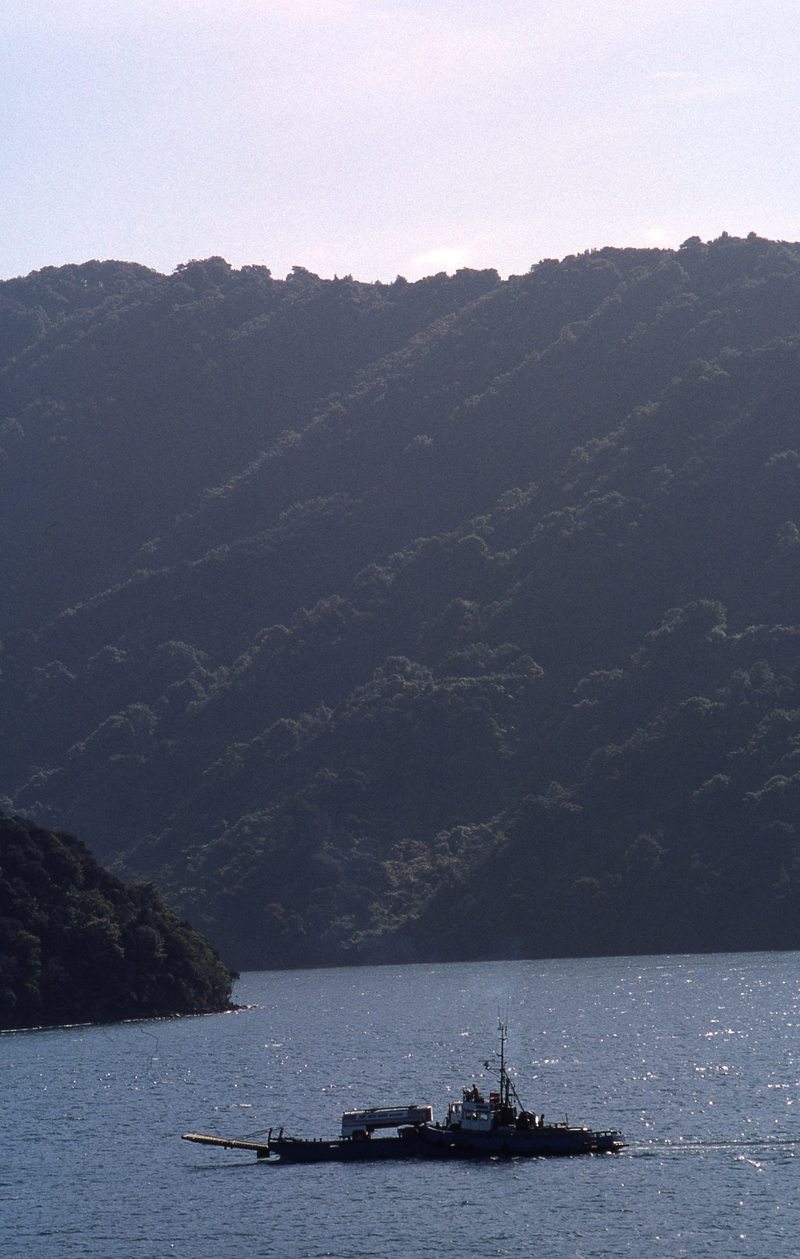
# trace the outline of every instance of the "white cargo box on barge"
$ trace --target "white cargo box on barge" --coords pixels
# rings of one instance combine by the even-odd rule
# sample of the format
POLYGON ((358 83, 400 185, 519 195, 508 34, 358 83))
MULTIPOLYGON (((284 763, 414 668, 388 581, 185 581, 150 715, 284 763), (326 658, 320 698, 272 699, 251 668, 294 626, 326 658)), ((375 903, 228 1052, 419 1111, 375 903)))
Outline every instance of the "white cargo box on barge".
POLYGON ((397 1128, 403 1126, 432 1122, 432 1110, 430 1106, 411 1105, 387 1108, 374 1108, 344 1112, 342 1120, 342 1137, 362 1136, 367 1137, 377 1128, 397 1128))

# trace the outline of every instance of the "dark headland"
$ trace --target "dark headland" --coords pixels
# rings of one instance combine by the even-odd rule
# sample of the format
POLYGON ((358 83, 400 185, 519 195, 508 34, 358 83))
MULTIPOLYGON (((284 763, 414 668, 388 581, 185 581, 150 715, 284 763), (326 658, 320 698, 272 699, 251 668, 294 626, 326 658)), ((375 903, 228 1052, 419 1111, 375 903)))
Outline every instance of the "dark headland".
POLYGON ((210 943, 167 907, 154 884, 125 885, 97 864, 84 844, 72 834, 47 831, 22 818, 0 816, 0 1026, 1 1030, 172 1015, 209 1013, 232 1009, 230 994, 235 975, 221 961, 210 943))
MULTIPOLYGON (((0 284, 0 802, 5 810, 81 836, 100 861, 126 880, 156 881, 167 903, 240 968, 409 961, 800 947, 800 244, 725 236, 671 250, 605 248, 537 264, 520 277, 473 270, 387 284, 321 279, 298 266, 285 280, 217 258, 190 262, 168 276, 122 261, 51 268, 0 284)), ((87 909, 86 931, 109 939, 109 973, 118 977, 112 919, 87 909)), ((63 849, 83 869, 72 840, 63 849)))

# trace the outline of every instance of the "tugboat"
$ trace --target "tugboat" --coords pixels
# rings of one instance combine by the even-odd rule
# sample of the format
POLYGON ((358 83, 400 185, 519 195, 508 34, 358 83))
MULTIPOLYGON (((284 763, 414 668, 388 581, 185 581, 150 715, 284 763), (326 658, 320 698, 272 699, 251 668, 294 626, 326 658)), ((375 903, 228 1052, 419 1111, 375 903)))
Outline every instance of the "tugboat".
POLYGON ((444 1123, 434 1123, 431 1106, 412 1105, 344 1112, 340 1139, 332 1140, 295 1138, 270 1128, 266 1140, 224 1138, 198 1133, 184 1133, 183 1140, 256 1152, 257 1158, 276 1163, 300 1163, 364 1161, 414 1157, 419 1158, 532 1157, 617 1152, 626 1146, 623 1135, 615 1130, 593 1130, 564 1123, 546 1123, 544 1117, 524 1109, 506 1066, 507 1025, 499 1022, 500 1044, 499 1066, 493 1068, 485 1062, 486 1069, 496 1071, 499 1087, 486 1100, 475 1084, 463 1089, 462 1101, 450 1104, 444 1123), (396 1129, 397 1136, 372 1139, 377 1129, 396 1129))
MULTIPOLYGON (((508 1025, 499 1022, 500 1046, 499 1064, 496 1068, 499 1089, 491 1092, 487 1101, 475 1085, 463 1089, 462 1101, 450 1105, 444 1125, 426 1124, 423 1139, 428 1152, 454 1156, 540 1156, 616 1152, 626 1145, 622 1134, 615 1130, 599 1130, 570 1126, 568 1121, 547 1123, 544 1116, 524 1109, 507 1068, 505 1050, 508 1025)), ((486 1069, 493 1070, 487 1061, 486 1069)))

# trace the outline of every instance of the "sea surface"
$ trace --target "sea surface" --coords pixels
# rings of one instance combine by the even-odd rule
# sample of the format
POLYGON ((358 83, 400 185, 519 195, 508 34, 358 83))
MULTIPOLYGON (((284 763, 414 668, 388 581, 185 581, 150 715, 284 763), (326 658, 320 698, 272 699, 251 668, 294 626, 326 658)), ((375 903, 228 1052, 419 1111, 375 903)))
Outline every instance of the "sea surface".
POLYGON ((778 953, 377 967, 244 974, 234 993, 248 1008, 234 1014, 0 1035, 0 1254, 5 1259, 252 1259, 261 1255, 293 1259, 543 1255, 556 1259, 602 1256, 793 1256, 800 1253, 800 953, 778 953), (409 1102, 431 1103, 438 1119, 466 1083, 488 1081, 483 1062, 496 1050, 498 1014, 510 1024, 508 1054, 524 1104, 555 1119, 623 1129, 630 1144, 622 1154, 563 1159, 281 1167, 257 1162, 253 1155, 181 1142, 186 1130, 241 1137, 281 1125, 294 1134, 335 1136, 343 1108, 409 1102))

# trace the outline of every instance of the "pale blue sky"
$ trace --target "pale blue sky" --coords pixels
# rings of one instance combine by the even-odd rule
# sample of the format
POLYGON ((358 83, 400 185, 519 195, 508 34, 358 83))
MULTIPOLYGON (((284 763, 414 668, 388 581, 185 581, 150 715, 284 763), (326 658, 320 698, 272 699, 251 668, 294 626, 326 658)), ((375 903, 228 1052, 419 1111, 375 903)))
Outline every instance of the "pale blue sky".
POLYGON ((0 278, 48 265, 110 257, 141 262, 167 272, 186 260, 220 253, 235 265, 264 263, 281 277, 296 263, 327 276, 350 273, 363 280, 408 278, 465 264, 521 273, 537 260, 606 245, 678 244, 689 235, 758 235, 800 239, 800 4, 779 0, 310 0, 2 0, 0 7, 0 278))

